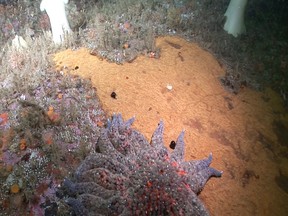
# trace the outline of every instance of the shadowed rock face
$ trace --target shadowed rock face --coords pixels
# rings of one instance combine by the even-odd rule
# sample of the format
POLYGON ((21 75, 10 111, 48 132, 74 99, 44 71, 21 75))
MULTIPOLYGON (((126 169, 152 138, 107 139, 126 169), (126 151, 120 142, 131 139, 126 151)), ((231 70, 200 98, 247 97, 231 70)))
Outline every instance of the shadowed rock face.
POLYGON ((209 166, 212 160, 212 154, 207 159, 191 161, 184 161, 184 132, 181 132, 176 142, 176 146, 173 152, 169 153, 163 143, 163 121, 160 122, 153 135, 150 143, 146 140, 142 134, 130 127, 134 120, 133 118, 125 122, 120 115, 114 115, 106 128, 102 130, 101 134, 96 146, 96 152, 87 157, 77 169, 75 175, 75 182, 65 179, 64 186, 70 197, 65 201, 69 204, 76 215, 168 215, 210 215, 196 195, 201 191, 208 179, 212 176, 220 177, 222 173, 210 167, 209 166))
POLYGON ((16 0, 0 0, 0 4, 7 5, 12 4, 16 2, 16 0))

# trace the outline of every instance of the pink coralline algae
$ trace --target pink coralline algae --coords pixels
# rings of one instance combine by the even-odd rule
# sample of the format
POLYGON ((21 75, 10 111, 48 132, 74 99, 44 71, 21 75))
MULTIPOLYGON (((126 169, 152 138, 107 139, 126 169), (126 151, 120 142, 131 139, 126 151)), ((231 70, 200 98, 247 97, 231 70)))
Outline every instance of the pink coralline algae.
POLYGON ((134 120, 133 118, 125 122, 120 115, 114 115, 106 128, 103 129, 95 147, 96 151, 87 157, 77 169, 73 180, 65 179, 63 186, 66 192, 65 201, 71 207, 71 211, 76 215, 119 215, 123 216, 134 215, 148 215, 152 216, 177 215, 209 215, 208 211, 197 196, 203 188, 205 184, 211 176, 220 177, 222 173, 210 167, 212 160, 212 154, 207 159, 191 161, 184 161, 184 132, 181 132, 177 140, 175 149, 170 153, 163 144, 163 130, 164 128, 162 120, 159 124, 153 135, 150 144, 142 134, 130 127, 134 120))

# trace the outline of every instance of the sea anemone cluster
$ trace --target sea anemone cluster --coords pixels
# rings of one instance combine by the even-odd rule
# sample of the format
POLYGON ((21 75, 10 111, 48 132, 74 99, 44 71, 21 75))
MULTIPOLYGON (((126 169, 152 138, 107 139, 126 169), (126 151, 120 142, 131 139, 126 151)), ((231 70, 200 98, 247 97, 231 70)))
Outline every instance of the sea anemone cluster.
POLYGON ((134 118, 124 122, 120 114, 113 115, 112 120, 108 121, 107 128, 102 129, 99 138, 95 147, 96 151, 87 157, 76 170, 74 177, 64 180, 62 189, 65 201, 71 208, 71 212, 77 215, 155 215, 159 216, 163 215, 209 215, 208 211, 197 196, 203 188, 205 184, 211 176, 220 177, 222 173, 213 168, 209 167, 212 160, 211 154, 204 160, 184 161, 184 131, 181 132, 176 142, 175 149, 170 153, 163 143, 163 132, 164 126, 161 120, 152 136, 150 144, 145 137, 135 129, 131 128, 134 118))

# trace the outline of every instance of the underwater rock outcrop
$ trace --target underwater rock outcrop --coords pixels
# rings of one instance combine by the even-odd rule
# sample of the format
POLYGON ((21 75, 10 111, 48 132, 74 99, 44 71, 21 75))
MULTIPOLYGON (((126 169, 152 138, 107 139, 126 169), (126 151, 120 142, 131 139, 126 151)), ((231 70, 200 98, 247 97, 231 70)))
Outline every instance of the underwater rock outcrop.
POLYGON ((124 122, 120 114, 113 116, 111 121, 108 122, 107 128, 102 129, 101 134, 96 145, 96 152, 88 156, 81 164, 75 172, 75 179, 71 180, 67 179, 63 182, 63 187, 66 194, 66 201, 75 215, 120 215, 124 216, 133 215, 210 215, 197 195, 211 176, 220 177, 222 173, 213 168, 209 167, 212 160, 212 154, 207 159, 191 161, 184 161, 184 131, 181 132, 177 140, 175 149, 170 153, 163 143, 163 132, 164 126, 162 120, 152 136, 151 143, 149 143, 142 134, 130 127, 134 120, 134 118, 124 122))

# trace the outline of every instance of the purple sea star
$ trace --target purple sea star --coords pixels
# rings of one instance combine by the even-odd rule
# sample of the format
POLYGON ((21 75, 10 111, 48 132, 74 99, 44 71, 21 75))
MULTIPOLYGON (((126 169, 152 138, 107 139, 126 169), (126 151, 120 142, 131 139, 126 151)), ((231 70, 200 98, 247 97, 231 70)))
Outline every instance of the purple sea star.
POLYGON ((161 120, 153 135, 150 144, 142 134, 130 127, 134 120, 134 118, 124 122, 121 115, 113 115, 111 122, 109 120, 107 128, 103 129, 96 145, 96 152, 87 157, 77 169, 75 175, 75 182, 65 179, 64 186, 70 197, 65 200, 72 208, 76 215, 119 215, 123 216, 134 215, 149 215, 154 216, 169 215, 210 215, 197 196, 211 176, 220 177, 222 173, 210 167, 209 166, 212 160, 212 154, 207 158, 202 160, 188 161, 184 161, 184 131, 181 132, 176 142, 175 150, 170 153, 163 144, 163 132, 164 126, 161 120))

